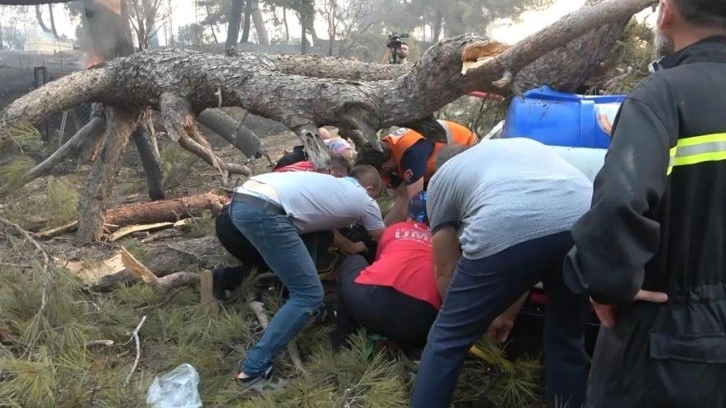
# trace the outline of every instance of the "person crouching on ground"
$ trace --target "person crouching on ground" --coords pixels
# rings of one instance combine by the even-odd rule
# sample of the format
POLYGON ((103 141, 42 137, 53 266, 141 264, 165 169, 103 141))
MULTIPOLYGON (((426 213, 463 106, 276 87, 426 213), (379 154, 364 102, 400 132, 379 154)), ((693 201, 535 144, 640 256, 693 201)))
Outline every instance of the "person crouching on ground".
POLYGON ((376 259, 370 266, 361 255, 349 255, 338 268, 338 304, 335 330, 331 335, 332 346, 337 349, 345 344, 349 336, 362 326, 370 332, 386 337, 405 352, 419 351, 425 345, 427 334, 436 316, 442 301, 436 287, 431 246, 431 234, 427 225, 426 206, 426 192, 419 192, 409 203, 407 220, 388 227, 380 239, 376 259))
POLYGON ((273 360, 318 311, 323 303, 323 288, 314 262, 299 234, 338 229, 357 221, 361 222, 377 241, 385 230, 380 209, 374 198, 380 194, 381 180, 378 171, 370 166, 356 166, 348 177, 338 178, 313 172, 271 173, 254 176, 235 190, 230 208, 230 215, 234 225, 254 246, 275 275, 279 278, 289 291, 289 298, 273 317, 259 342, 246 354, 236 377, 238 383, 248 388, 259 390, 267 386, 272 376, 273 360))

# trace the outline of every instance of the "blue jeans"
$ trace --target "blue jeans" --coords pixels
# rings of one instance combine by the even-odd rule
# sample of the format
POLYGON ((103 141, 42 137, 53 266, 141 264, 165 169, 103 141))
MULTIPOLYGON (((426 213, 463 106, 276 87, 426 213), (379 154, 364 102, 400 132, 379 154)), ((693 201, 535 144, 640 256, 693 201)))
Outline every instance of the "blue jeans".
POLYGON ((261 339, 247 354, 241 368, 244 373, 251 376, 261 374, 272 365, 274 359, 303 328, 316 311, 322 306, 324 294, 315 264, 303 241, 288 217, 268 211, 265 205, 250 204, 241 202, 231 202, 230 213, 233 224, 252 244, 259 252, 264 260, 289 291, 289 298, 272 318, 261 339))
POLYGON ((590 311, 587 297, 574 294, 565 286, 562 275, 562 261, 573 244, 569 231, 517 244, 492 256, 477 260, 460 258, 440 311, 430 331, 418 371, 411 404, 415 408, 449 408, 463 363, 471 346, 482 337, 493 320, 502 313, 537 282, 542 280, 549 295, 546 313, 544 340, 547 398, 549 407, 564 406, 571 408, 580 408, 584 402, 587 373, 587 356, 584 344, 585 325, 590 311))

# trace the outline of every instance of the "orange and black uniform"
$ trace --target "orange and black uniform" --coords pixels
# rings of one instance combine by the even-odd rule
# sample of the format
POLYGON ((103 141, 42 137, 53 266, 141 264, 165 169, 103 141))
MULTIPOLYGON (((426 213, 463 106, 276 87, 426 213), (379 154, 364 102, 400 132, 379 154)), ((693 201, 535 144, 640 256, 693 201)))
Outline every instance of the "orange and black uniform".
MULTIPOLYGON (((437 154, 446 144, 442 143, 435 143, 428 140, 421 134, 411 129, 405 128, 400 128, 380 141, 387 144, 396 163, 395 174, 391 175, 389 179, 385 180, 387 185, 392 188, 396 188, 404 181, 408 186, 423 177, 426 184, 435 171, 435 161, 437 154)), ((448 143, 472 146, 478 142, 476 134, 464 126, 449 121, 439 120, 440 125, 446 130, 448 143)))
POLYGON ((623 103, 615 121, 612 142, 602 168, 595 180, 591 209, 571 228, 575 246, 565 261, 564 276, 571 289, 581 293, 586 290, 595 302, 616 306, 616 320, 613 328, 600 330, 589 379, 588 408, 681 407, 726 407, 726 205, 726 37, 711 37, 691 45, 657 63, 658 70, 638 86, 623 103), (639 289, 668 293, 668 303, 632 302, 639 289))

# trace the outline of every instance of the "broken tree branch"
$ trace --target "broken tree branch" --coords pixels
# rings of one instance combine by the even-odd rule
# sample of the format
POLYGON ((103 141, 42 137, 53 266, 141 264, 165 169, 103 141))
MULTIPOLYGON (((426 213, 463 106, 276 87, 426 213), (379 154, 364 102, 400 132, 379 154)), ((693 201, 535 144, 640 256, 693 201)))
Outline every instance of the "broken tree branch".
MULTIPOLYGON (((78 151, 86 143, 94 143, 100 139, 103 135, 105 127, 105 120, 103 116, 93 118, 64 144, 46 159, 31 169, 22 176, 22 185, 26 184, 36 178, 45 174, 56 165, 66 158, 71 156, 78 151)), ((4 187, 0 192, 0 195, 6 188, 4 187)))
POLYGON ((124 383, 124 387, 128 386, 128 385, 133 374, 136 370, 140 359, 141 351, 139 335, 139 331, 148 317, 145 314, 137 326, 131 334, 132 338, 135 342, 136 350, 136 357, 130 372, 126 378, 124 383))

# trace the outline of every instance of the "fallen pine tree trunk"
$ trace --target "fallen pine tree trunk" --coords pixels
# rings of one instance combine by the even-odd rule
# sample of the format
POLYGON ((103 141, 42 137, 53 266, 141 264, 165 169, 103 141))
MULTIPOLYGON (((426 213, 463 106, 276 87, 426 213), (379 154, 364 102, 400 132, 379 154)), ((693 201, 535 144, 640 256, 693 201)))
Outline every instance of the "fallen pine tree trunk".
POLYGON ((224 204, 228 201, 227 197, 211 193, 202 194, 186 197, 142 203, 107 210, 104 217, 104 223, 121 226, 167 222, 175 222, 183 218, 200 217, 206 210, 217 216, 224 204))

